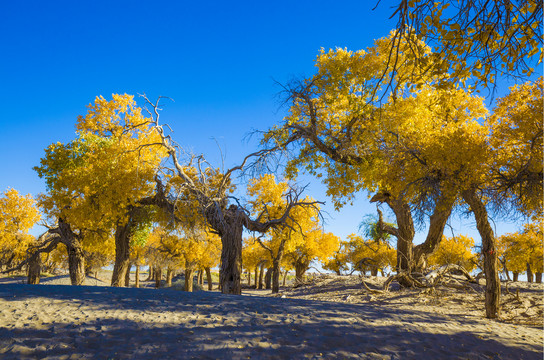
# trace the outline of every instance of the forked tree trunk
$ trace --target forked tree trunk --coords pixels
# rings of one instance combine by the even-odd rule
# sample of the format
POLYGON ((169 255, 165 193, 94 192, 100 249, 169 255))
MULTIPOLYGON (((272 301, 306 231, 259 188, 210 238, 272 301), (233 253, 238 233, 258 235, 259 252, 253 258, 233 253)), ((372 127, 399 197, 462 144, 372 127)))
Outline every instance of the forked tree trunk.
POLYGON ((29 259, 28 266, 28 270, 27 283, 30 284, 39 284, 40 280, 41 270, 41 255, 39 254, 36 256, 31 256, 29 259))
POLYGON ((207 280, 208 285, 208 289, 209 291, 213 290, 213 282, 212 280, 211 269, 208 267, 205 268, 207 280))
POLYGON ((140 287, 140 278, 139 280, 140 272, 140 266, 138 265, 136 265, 135 278, 135 287, 138 288, 140 287))
POLYGON ((500 280, 498 274, 498 260, 493 230, 489 223, 487 211, 484 204, 477 195, 475 189, 470 189, 462 192, 462 197, 470 207, 475 217, 478 231, 482 239, 482 251, 484 258, 484 271, 486 278, 485 305, 487 318, 496 318, 500 316, 500 280))
POLYGON ((533 273, 531 267, 529 263, 526 263, 527 279, 529 283, 532 283, 533 281, 533 273))
POLYGON ((535 282, 538 283, 542 283, 542 272, 535 272, 535 282))
POLYGON ((514 282, 518 281, 519 273, 520 272, 513 272, 513 281, 516 281, 514 282))
POLYGON ((155 288, 159 288, 161 287, 162 273, 162 269, 160 268, 155 268, 154 270, 155 284, 155 288))
POLYGON ((166 287, 171 287, 172 285, 173 272, 172 268, 168 267, 167 266, 166 279, 166 287))
POLYGON ((185 287, 185 291, 190 292, 194 291, 193 290, 193 283, 194 269, 192 268, 186 268, 185 271, 185 281, 184 283, 185 287))
POLYGON ((69 224, 64 222, 62 218, 59 218, 58 225, 62 239, 61 242, 66 246, 68 257, 68 262, 71 285, 82 285, 85 279, 85 262, 84 251, 80 242, 76 237, 69 224))
POLYGON ((124 285, 124 281, 129 264, 130 256, 130 239, 131 221, 129 220, 126 224, 117 226, 115 236, 115 262, 113 271, 112 276, 111 286, 119 287, 124 285))

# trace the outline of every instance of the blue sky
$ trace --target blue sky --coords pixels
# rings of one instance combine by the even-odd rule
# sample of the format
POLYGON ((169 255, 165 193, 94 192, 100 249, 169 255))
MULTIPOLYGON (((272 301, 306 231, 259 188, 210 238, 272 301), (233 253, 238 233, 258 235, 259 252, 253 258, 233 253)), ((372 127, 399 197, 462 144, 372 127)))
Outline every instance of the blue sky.
MULTIPOLYGON (((173 126, 175 139, 183 146, 218 162, 217 141, 226 155, 226 166, 237 164, 245 154, 257 148, 256 142, 243 140, 252 129, 263 130, 280 121, 285 113, 276 94, 281 90, 274 81, 284 83, 293 78, 313 74, 313 62, 320 48, 346 47, 354 51, 371 46, 374 39, 387 36, 395 23, 387 18, 393 13, 389 2, 382 1, 376 10, 372 10, 377 1, 243 1, 235 2, 213 1, 190 2, 182 1, 23 1, 4 2, 0 24, 0 104, 2 111, 0 118, 0 192, 12 187, 23 193, 37 194, 45 190, 44 183, 31 168, 39 163, 45 147, 54 142, 67 142, 74 138, 76 119, 99 94, 109 99, 112 93, 147 94, 151 99, 161 95, 172 97, 176 101, 168 103, 162 114, 163 120, 173 126)), ((354 232, 363 216, 376 210, 366 201, 366 194, 359 194, 353 206, 344 208, 341 213, 334 212, 319 183, 313 179, 308 191, 310 195, 327 202, 327 229, 342 237, 354 232)), ((469 233, 478 240, 472 220, 451 219, 451 223, 458 233, 469 233)), ((516 224, 498 223, 498 234, 515 230, 516 224)))

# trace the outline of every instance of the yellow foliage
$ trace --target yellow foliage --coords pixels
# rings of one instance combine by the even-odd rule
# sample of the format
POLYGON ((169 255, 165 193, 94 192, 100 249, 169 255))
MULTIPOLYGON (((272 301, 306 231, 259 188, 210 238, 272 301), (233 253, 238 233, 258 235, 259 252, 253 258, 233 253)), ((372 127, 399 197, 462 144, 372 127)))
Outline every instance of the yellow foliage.
POLYGON ((544 253, 543 221, 540 217, 535 222, 524 225, 523 231, 511 234, 504 235, 499 238, 499 242, 503 251, 503 256, 508 270, 513 272, 524 273, 527 268, 528 263, 533 272, 544 272, 543 263, 544 253))
POLYGON ((0 198, 0 257, 1 255, 0 264, 9 261, 20 261, 24 259, 28 248, 34 241, 34 237, 27 233, 36 223, 41 218, 35 202, 31 195, 22 196, 14 189, 9 189, 4 192, 0 198))
POLYGON ((387 243, 373 240, 366 240, 359 236, 351 233, 348 237, 347 249, 348 253, 348 259, 352 266, 356 268, 360 266, 361 261, 366 258, 370 260, 365 261, 366 265, 362 265, 362 270, 383 270, 388 267, 393 269, 396 265, 396 250, 387 243))
POLYGON ((437 249, 428 258, 428 265, 433 266, 441 266, 451 264, 459 265, 463 267, 468 271, 472 271, 476 266, 477 262, 476 255, 471 251, 474 246, 474 240, 470 237, 462 235, 454 237, 443 237, 437 249))

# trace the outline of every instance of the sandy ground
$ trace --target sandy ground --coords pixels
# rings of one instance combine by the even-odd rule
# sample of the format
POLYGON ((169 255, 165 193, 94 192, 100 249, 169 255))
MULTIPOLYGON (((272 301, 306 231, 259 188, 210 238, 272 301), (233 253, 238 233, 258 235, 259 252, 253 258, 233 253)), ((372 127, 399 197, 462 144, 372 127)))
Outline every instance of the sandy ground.
MULTIPOLYGON (((244 291, 247 296, 229 296, 207 291, 187 293, 166 289, 113 288, 102 286, 25 285, 13 280, 0 282, 0 359, 7 359, 239 359, 543 359, 543 331, 541 325, 517 320, 537 316, 519 314, 507 320, 494 321, 485 319, 481 307, 467 293, 467 300, 458 300, 451 294, 430 295, 401 290, 393 290, 386 294, 370 294, 362 288, 357 277, 327 277, 318 278, 296 289, 283 289, 281 294, 272 296, 266 292, 255 290, 244 291)), ((542 285, 533 284, 535 288, 519 285, 521 302, 542 298, 542 285)), ((542 316, 542 302, 523 311, 527 314, 534 310, 542 316)), ((382 279, 370 278, 366 280, 370 287, 378 287, 382 279)), ((46 284, 67 282, 60 277, 42 281, 46 284)), ((517 283, 510 286, 510 291, 516 288, 517 283)))

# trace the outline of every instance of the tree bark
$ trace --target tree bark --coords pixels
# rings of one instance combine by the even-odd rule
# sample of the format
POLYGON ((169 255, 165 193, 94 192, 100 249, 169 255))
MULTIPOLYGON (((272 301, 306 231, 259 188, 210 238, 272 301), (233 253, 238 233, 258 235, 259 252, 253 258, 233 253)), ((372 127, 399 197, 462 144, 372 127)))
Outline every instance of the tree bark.
POLYGON ((371 272, 371 276, 377 276, 378 274, 378 268, 373 266, 370 271, 371 272))
POLYGON ((185 271, 185 291, 190 292, 194 291, 193 290, 193 283, 194 269, 192 268, 186 268, 185 271))
POLYGON ((518 281, 519 273, 520 272, 513 272, 513 281, 516 281, 514 282, 518 281))
POLYGON ((272 271, 272 268, 268 268, 265 275, 265 289, 269 290, 270 288, 271 290, 272 271))
POLYGON ((288 274, 288 270, 287 270, 284 272, 282 285, 285 286, 286 286, 286 279, 288 274))
POLYGON ((533 273, 531 267, 529 263, 526 263, 527 279, 527 280, 529 283, 533 283, 533 273))
POLYGON ((478 231, 482 239, 482 250, 484 258, 484 271, 486 278, 485 305, 487 318, 496 318, 500 316, 500 280, 498 274, 498 261, 497 252, 495 248, 495 239, 493 231, 489 221, 487 211, 483 202, 477 195, 475 188, 462 191, 462 197, 470 207, 475 217, 478 231))
POLYGON ((171 267, 167 267, 166 278, 166 287, 171 287, 172 285, 173 271, 171 267))
POLYGON ((414 266, 412 267, 412 271, 423 272, 426 267, 426 262, 427 256, 433 253, 438 247, 443 237, 444 229, 447 222, 451 214, 455 200, 456 199, 449 196, 442 195, 436 200, 436 204, 432 214, 430 217, 429 228, 426 239, 422 244, 416 245, 413 249, 413 256, 414 266))
POLYGON ((152 281, 154 278, 154 268, 151 264, 149 265, 148 266, 148 276, 146 280, 144 281, 152 281))
POLYGON ((241 295, 242 252, 242 235, 244 227, 245 215, 241 209, 234 205, 231 205, 225 214, 225 220, 222 227, 221 236, 222 246, 220 279, 221 287, 222 294, 230 294, 241 295))
POLYGON ((131 219, 125 224, 117 226, 115 236, 115 262, 113 271, 112 276, 111 286, 118 287, 123 286, 126 273, 128 269, 130 257, 130 243, 131 219))
POLYGON ((199 270, 198 279, 198 283, 202 288, 204 284, 204 275, 203 277, 204 272, 203 269, 201 269, 199 270))
POLYGON ((535 272, 535 282, 538 283, 542 283, 542 272, 535 272))
POLYGON ((262 289, 264 288, 263 277, 264 270, 265 264, 263 263, 261 263, 260 267, 258 283, 258 289, 262 289))
POLYGON ((254 277, 255 289, 259 288, 258 287, 258 283, 259 269, 259 265, 256 265, 255 269, 254 270, 254 277))
POLYGON ((129 287, 130 287, 130 272, 132 267, 132 263, 129 263, 127 269, 125 276, 124 286, 129 287))
POLYGON ((70 279, 72 285, 82 285, 86 277, 85 270, 85 262, 84 251, 81 243, 72 230, 70 225, 61 218, 59 218, 58 224, 58 228, 60 232, 61 241, 66 247, 68 255, 68 260, 70 279))
POLYGON ((155 286, 155 288, 160 288, 161 286, 162 274, 162 270, 159 266, 159 268, 154 268, 155 286))
POLYGON ((389 226, 383 222, 381 211, 378 211, 379 215, 379 222, 381 230, 397 238, 397 273, 404 272, 410 272, 413 265, 413 239, 415 235, 415 230, 410 207, 409 205, 400 199, 394 199, 388 194, 380 192, 371 198, 371 202, 384 202, 391 208, 395 215, 397 224, 396 228, 389 226))
POLYGON ((250 286, 251 286, 251 271, 248 269, 247 273, 248 281, 247 285, 250 286))
POLYGON ((303 283, 304 279, 304 275, 307 269, 308 268, 306 264, 298 262, 295 265, 295 283, 298 284, 299 284, 303 283))
POLYGON ((207 280, 208 286, 208 290, 211 291, 213 290, 213 282, 212 280, 211 269, 208 267, 205 268, 207 280))
POLYGON ((140 278, 139 280, 140 272, 140 266, 138 265, 136 265, 135 280, 135 287, 138 288, 140 287, 140 278))
POLYGON ((41 255, 39 254, 35 256, 30 257, 27 270, 28 270, 27 283, 30 284, 39 284, 40 280, 41 270, 42 261, 41 263, 41 255))

